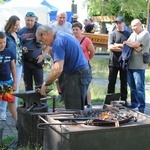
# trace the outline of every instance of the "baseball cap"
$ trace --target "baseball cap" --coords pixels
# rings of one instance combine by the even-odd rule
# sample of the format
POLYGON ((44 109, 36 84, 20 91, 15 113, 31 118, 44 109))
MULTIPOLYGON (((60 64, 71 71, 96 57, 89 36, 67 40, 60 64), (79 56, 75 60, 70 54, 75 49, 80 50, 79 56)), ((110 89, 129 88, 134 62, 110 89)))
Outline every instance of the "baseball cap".
POLYGON ((125 22, 125 20, 122 16, 118 16, 115 20, 114 22, 121 22, 119 23, 124 22, 125 22))
POLYGON ((36 17, 34 13, 32 12, 26 12, 28 13, 24 16, 29 17, 36 17))
POLYGON ((72 17, 73 18, 78 18, 78 15, 77 14, 73 14, 72 17))

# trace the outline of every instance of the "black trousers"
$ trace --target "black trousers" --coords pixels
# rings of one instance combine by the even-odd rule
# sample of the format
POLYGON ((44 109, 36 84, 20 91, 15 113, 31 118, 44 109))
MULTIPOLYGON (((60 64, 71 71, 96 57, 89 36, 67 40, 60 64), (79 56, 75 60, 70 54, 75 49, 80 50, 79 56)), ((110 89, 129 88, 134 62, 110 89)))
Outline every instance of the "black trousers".
POLYGON ((26 91, 33 90, 33 83, 37 86, 41 86, 43 83, 43 68, 39 68, 34 65, 33 63, 25 62, 24 63, 24 77, 25 87, 26 91))
POLYGON ((89 85, 91 82, 92 77, 91 73, 91 69, 87 66, 79 70, 73 74, 67 74, 63 72, 60 76, 58 81, 62 92, 63 99, 65 103, 65 108, 68 109, 73 109, 84 110, 84 108, 86 97, 87 92, 89 85))
POLYGON ((109 72, 108 81, 109 81, 108 85, 108 89, 107 93, 115 93, 115 87, 118 73, 119 73, 120 81, 120 86, 121 100, 125 100, 126 102, 127 96, 127 71, 122 69, 121 67, 115 67, 109 66, 109 72))

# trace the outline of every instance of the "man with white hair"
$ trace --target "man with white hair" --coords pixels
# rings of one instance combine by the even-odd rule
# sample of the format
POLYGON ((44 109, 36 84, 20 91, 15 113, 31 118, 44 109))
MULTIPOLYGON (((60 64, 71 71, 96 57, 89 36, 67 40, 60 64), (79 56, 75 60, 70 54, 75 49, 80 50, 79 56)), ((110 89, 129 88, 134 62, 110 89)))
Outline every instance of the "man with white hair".
POLYGON ((56 21, 51 24, 50 23, 50 27, 51 27, 56 31, 66 32, 67 33, 72 35, 73 34, 72 29, 72 24, 71 23, 66 21, 67 17, 67 15, 65 11, 60 11, 62 10, 58 11, 56 17, 56 21))
MULTIPOLYGON (((67 15, 65 11, 60 10, 59 12, 58 10, 56 17, 56 21, 51 24, 50 23, 50 27, 54 29, 55 31, 59 32, 63 32, 73 35, 72 26, 72 24, 71 23, 66 21, 67 17, 67 15)), ((62 99, 62 94, 57 80, 56 79, 56 84, 58 91, 59 94, 57 98, 57 101, 61 101, 62 99)))

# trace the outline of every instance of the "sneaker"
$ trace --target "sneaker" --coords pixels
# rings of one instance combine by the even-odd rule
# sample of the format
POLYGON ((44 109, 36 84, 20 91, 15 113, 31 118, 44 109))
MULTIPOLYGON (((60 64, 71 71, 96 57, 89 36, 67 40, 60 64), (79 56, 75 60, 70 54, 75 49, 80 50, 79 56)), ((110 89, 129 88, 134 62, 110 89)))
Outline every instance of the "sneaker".
POLYGON ((55 99, 60 102, 61 100, 62 102, 62 94, 59 94, 57 98, 55 99))
POLYGON ((144 113, 144 110, 139 110, 139 112, 144 113))
POLYGON ((131 103, 130 103, 126 101, 124 106, 127 107, 127 108, 131 106, 131 103))
POLYGON ((5 121, 7 117, 6 112, 4 111, 0 113, 0 120, 4 120, 5 121))
POLYGON ((131 104, 126 104, 126 107, 132 109, 138 108, 136 107, 131 104))
POLYGON ((134 111, 138 111, 138 110, 137 106, 136 108, 132 108, 130 109, 134 111))
POLYGON ((88 104, 86 108, 92 109, 92 104, 88 104))

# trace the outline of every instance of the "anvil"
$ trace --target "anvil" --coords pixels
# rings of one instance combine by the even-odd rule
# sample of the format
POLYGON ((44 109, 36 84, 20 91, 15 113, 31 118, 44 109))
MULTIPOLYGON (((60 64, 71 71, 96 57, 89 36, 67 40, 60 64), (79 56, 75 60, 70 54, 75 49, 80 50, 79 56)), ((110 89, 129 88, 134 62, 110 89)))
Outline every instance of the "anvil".
MULTIPOLYGON (((23 99, 24 103, 24 107, 27 108, 31 108, 32 110, 34 106, 34 108, 39 107, 40 109, 40 106, 46 106, 43 104, 47 104, 43 102, 45 101, 41 100, 43 98, 47 99, 46 98, 46 96, 42 96, 40 93, 40 91, 36 90, 29 90, 31 91, 19 92, 14 92, 14 93, 13 95, 23 99)), ((48 93, 53 89, 49 89, 45 92, 48 93)))

